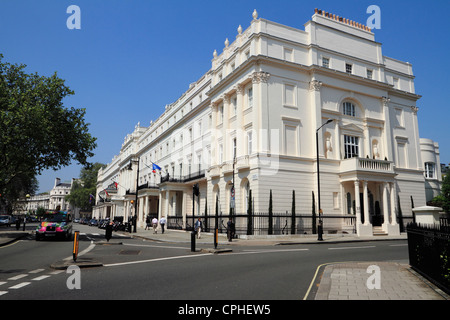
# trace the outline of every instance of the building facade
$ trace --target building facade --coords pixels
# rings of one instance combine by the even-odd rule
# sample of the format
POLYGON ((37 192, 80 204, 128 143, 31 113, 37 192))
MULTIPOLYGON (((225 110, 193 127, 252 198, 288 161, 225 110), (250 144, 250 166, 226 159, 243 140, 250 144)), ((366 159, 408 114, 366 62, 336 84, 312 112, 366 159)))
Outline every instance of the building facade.
POLYGON ((359 235, 372 235, 375 226, 388 234, 399 234, 399 208, 405 217, 411 216, 411 198, 417 206, 424 205, 439 189, 441 180, 438 143, 419 137, 417 101, 421 98, 415 91, 412 64, 384 56, 380 45, 369 27, 318 9, 301 30, 260 18, 255 10, 249 27, 245 30, 239 25, 235 41, 225 40, 225 47, 220 54, 214 51, 211 68, 176 101, 166 106, 163 114, 147 126, 138 125, 125 139, 119 154, 98 174, 97 199, 94 217, 122 216, 126 219, 135 213, 136 195, 138 204, 136 214, 139 226, 143 226, 147 215, 180 217, 179 226, 185 228, 192 224, 186 217, 194 215, 214 215, 217 198, 220 213, 227 214, 232 206, 235 214, 246 214, 251 190, 253 211, 267 213, 270 190, 273 195, 273 209, 280 212, 290 211, 294 189, 297 211, 310 215, 313 195, 318 209, 319 184, 323 217, 338 216, 324 226, 325 231, 345 231, 348 227, 344 218, 354 216, 352 226, 359 235), (193 184, 199 184, 200 196, 193 199, 193 184))
POLYGON ((42 208, 46 210, 55 210, 59 206, 60 210, 67 211, 77 212, 80 210, 74 210, 73 206, 70 205, 68 201, 65 200, 65 196, 69 195, 71 190, 72 186, 76 179, 72 179, 70 183, 66 182, 61 182, 61 178, 55 178, 54 187, 47 193, 30 196, 19 200, 18 205, 15 211, 15 214, 20 214, 30 212, 36 212, 37 208, 42 208))

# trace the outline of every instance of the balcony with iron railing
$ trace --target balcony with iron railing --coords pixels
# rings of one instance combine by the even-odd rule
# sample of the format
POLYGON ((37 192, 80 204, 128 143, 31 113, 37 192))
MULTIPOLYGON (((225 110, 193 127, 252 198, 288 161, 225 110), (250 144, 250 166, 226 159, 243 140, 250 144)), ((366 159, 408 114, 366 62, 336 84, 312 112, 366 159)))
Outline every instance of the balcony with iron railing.
POLYGON ((201 179, 205 178, 205 170, 199 170, 199 171, 187 174, 188 175, 180 176, 170 176, 169 174, 161 176, 161 183, 169 182, 173 182, 184 183, 199 179, 201 179))

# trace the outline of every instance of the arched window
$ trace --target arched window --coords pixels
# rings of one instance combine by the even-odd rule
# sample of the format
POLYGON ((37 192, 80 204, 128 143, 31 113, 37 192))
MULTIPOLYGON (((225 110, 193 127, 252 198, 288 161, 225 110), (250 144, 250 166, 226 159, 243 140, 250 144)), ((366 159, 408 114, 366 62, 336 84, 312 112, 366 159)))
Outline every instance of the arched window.
POLYGON ((349 102, 344 102, 343 105, 343 114, 349 116, 355 117, 356 116, 355 109, 355 105, 353 103, 349 102))

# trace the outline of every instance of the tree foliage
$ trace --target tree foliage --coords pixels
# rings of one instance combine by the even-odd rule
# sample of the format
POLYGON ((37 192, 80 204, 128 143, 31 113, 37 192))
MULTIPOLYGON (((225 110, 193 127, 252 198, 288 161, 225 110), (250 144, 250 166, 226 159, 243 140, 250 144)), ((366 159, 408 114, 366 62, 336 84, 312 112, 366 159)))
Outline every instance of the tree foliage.
POLYGON ((79 208, 84 211, 91 211, 95 201, 94 200, 90 201, 90 195, 93 195, 95 199, 96 188, 98 171, 106 165, 99 163, 94 163, 93 165, 82 168, 80 172, 80 179, 74 182, 72 186, 70 194, 64 198, 72 205, 79 208))
POLYGON ((441 193, 430 201, 430 205, 440 207, 447 213, 450 213, 450 173, 447 173, 444 178, 442 182, 441 193))
POLYGON ((88 125, 84 120, 85 109, 66 108, 63 104, 64 97, 75 94, 56 73, 49 77, 41 76, 36 73, 28 74, 24 71, 25 65, 11 64, 3 61, 3 55, 0 55, 0 193, 12 200, 11 190, 18 179, 25 179, 22 177, 34 177, 46 169, 52 169, 56 170, 68 165, 74 160, 83 165, 89 165, 88 158, 92 157, 96 139, 89 134, 88 125))

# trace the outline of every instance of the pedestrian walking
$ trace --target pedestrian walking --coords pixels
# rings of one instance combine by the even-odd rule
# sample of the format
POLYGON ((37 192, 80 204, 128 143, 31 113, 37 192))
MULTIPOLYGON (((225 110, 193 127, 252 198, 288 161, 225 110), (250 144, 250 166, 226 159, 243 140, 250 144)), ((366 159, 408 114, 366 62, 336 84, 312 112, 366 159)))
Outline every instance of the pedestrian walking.
POLYGON ((234 237, 235 231, 235 225, 231 218, 230 218, 228 222, 227 223, 227 237, 229 242, 231 242, 234 237))
POLYGON ((151 223, 150 215, 147 215, 146 220, 146 225, 145 230, 146 230, 150 229, 151 223))
POLYGON ((152 222, 154 234, 158 233, 157 232, 157 229, 158 221, 156 217, 152 219, 152 222))
POLYGON ((166 222, 166 218, 163 216, 160 220, 160 222, 159 222, 161 226, 162 234, 164 234, 164 229, 166 222))
POLYGON ((197 238, 200 239, 201 237, 201 231, 202 227, 201 218, 198 218, 198 219, 195 224, 195 230, 197 234, 197 238))
POLYGON ((112 237, 113 225, 112 221, 107 221, 105 232, 105 239, 106 239, 108 243, 109 241, 112 237))

